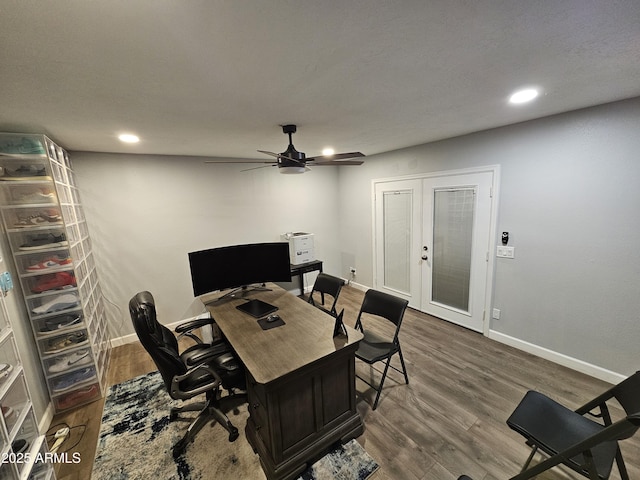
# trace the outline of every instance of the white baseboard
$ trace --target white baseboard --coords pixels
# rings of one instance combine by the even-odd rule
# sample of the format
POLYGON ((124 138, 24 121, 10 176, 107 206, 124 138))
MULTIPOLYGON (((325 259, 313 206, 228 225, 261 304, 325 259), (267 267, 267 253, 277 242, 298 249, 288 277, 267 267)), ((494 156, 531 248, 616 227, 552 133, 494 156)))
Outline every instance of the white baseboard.
POLYGON ((626 376, 585 362, 531 343, 504 334, 493 330, 489 330, 489 338, 551 361, 558 364, 613 384, 616 384, 627 378, 626 376))
POLYGON ((365 292, 371 288, 371 287, 364 285, 352 281, 344 280, 346 281, 348 285, 361 291, 365 292))

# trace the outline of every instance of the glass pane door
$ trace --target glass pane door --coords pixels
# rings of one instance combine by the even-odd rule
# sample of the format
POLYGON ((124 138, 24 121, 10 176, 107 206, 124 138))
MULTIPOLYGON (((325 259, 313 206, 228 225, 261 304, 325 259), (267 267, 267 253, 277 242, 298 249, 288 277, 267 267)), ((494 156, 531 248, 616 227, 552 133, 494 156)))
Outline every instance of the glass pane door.
POLYGON ((409 263, 411 251, 412 205, 413 196, 411 191, 383 192, 383 205, 384 213, 383 217, 384 227, 383 235, 384 249, 384 286, 405 293, 410 293, 410 280, 409 263))
POLYGON ((433 247, 432 272, 432 301, 465 312, 469 312, 469 297, 471 273, 471 259, 473 235, 474 203, 475 189, 470 188, 434 190, 433 247))

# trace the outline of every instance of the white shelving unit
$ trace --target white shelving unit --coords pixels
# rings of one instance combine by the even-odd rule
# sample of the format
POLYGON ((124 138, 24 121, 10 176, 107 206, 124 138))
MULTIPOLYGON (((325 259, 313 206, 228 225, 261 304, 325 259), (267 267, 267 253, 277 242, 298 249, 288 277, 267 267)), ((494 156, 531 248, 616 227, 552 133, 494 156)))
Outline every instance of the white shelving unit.
POLYGON ((31 479, 45 480, 55 478, 53 464, 41 460, 46 459, 47 447, 44 435, 39 434, 19 354, 17 350, 2 293, 0 293, 0 403, 2 415, 0 422, 0 454, 2 461, 0 465, 0 480, 31 479))
POLYGON ((43 135, 2 133, 0 137, 0 208, 5 232, 7 236, 50 395, 57 413, 103 397, 106 387, 106 374, 110 350, 104 305, 91 247, 91 242, 72 168, 67 152, 43 135))

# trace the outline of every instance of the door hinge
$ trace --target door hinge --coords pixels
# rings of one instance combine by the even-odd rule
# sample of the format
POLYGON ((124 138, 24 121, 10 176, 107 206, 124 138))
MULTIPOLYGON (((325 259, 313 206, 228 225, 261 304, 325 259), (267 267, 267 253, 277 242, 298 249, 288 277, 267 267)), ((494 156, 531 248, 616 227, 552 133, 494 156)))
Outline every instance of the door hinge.
POLYGON ((493 198, 493 187, 490 187, 489 190, 489 194, 490 198, 493 198))
POLYGON ((489 253, 487 250, 486 255, 486 257, 485 261, 488 262, 489 260, 489 253))

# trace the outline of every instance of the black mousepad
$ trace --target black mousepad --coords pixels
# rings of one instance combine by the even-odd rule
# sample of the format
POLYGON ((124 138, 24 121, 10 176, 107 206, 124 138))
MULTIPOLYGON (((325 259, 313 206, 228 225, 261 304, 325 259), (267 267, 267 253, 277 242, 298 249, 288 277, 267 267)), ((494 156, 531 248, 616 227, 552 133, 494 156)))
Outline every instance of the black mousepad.
POLYGON ((260 325, 263 330, 266 330, 285 325, 285 322, 280 318, 272 322, 267 322, 267 318, 263 318, 263 319, 258 320, 258 324, 260 325))

